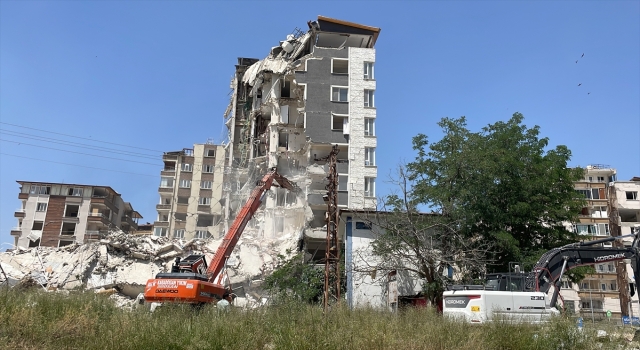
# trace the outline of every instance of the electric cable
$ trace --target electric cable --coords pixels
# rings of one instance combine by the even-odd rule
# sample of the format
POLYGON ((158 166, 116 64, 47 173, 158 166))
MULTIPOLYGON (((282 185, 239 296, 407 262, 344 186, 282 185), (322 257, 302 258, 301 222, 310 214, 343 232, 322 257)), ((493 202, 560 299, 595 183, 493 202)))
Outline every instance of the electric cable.
POLYGON ((0 155, 3 155, 15 157, 23 159, 27 159, 40 161, 59 164, 79 167, 92 169, 99 170, 115 172, 130 174, 135 175, 151 177, 156 177, 156 175, 143 174, 116 170, 109 169, 103 168, 92 167, 74 164, 60 162, 54 161, 35 158, 20 156, 17 155, 0 152, 0 155))
POLYGON ((140 164, 144 164, 149 165, 158 166, 159 164, 150 163, 137 161, 135 160, 130 160, 119 158, 110 157, 98 155, 79 152, 61 149, 49 147, 44 147, 40 145, 31 144, 22 142, 14 141, 10 140, 0 139, 0 141, 9 142, 14 143, 20 145, 22 144, 30 146, 38 147, 65 152, 78 154, 91 156, 122 161, 130 162, 140 164))
POLYGON ((151 156, 146 154, 126 151, 109 148, 101 147, 96 147, 91 145, 56 139, 35 135, 14 132, 8 130, 0 129, 0 134, 17 137, 21 137, 34 140, 64 145, 73 147, 77 147, 86 148, 98 151, 113 153, 136 157, 140 158, 153 159, 158 159, 158 156, 151 156), (21 135, 14 135, 16 134, 23 134, 21 135), (55 141, 48 141, 53 140, 55 141))
POLYGON ((97 142, 115 145, 127 147, 132 148, 137 148, 141 150, 145 150, 154 152, 165 153, 162 151, 133 146, 110 142, 92 139, 93 138, 88 138, 77 136, 61 133, 45 130, 29 127, 8 123, 4 122, 0 122, 0 124, 8 125, 16 127, 45 132, 65 136, 97 142))

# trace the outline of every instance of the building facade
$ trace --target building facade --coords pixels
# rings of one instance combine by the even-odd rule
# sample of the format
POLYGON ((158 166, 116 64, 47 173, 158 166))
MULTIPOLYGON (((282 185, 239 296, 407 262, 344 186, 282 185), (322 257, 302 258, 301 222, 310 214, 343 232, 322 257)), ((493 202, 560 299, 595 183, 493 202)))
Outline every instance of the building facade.
POLYGON ((220 223, 222 219, 222 205, 221 200, 223 191, 224 149, 221 145, 208 144, 195 144, 192 148, 174 152, 166 152, 163 156, 164 167, 161 172, 161 180, 159 188, 159 201, 156 207, 158 214, 157 220, 153 225, 154 235, 166 237, 187 239, 212 237, 217 238, 221 237, 223 227, 220 223))
MULTIPOLYGON (((586 207, 582 208, 578 221, 572 224, 572 229, 586 240, 606 238, 611 236, 611 223, 618 225, 622 236, 637 233, 640 228, 640 202, 637 195, 640 190, 640 178, 635 178, 630 181, 617 181, 617 170, 608 165, 594 164, 586 167, 584 178, 575 183, 575 190, 586 198, 586 207)), ((596 274, 589 275, 577 285, 563 280, 561 293, 565 299, 565 305, 570 312, 580 313, 584 317, 592 317, 598 319, 605 319, 607 311, 611 311, 613 318, 619 319, 621 312, 619 297, 620 290, 617 281, 616 265, 625 263, 621 261, 615 261, 595 265, 596 274)), ((640 308, 638 304, 638 292, 631 299, 633 305, 630 312, 635 316, 640 316, 640 308)), ((635 288, 636 284, 633 275, 633 271, 630 264, 626 264, 627 282, 635 288)), ((623 240, 625 244, 630 245, 633 239, 629 237, 623 240)), ((603 246, 611 247, 613 243, 603 243, 603 246)))
POLYGON ((18 197, 21 202, 21 206, 14 214, 18 221, 18 225, 10 233, 14 237, 16 247, 35 247, 39 246, 56 247, 68 245, 75 242, 82 243, 98 240, 110 230, 118 228, 127 233, 134 233, 137 229, 137 220, 143 217, 111 187, 103 186, 22 181, 17 181, 21 187, 18 197))
POLYGON ((281 174, 298 184, 303 190, 302 197, 277 189, 269 196, 257 222, 248 226, 271 238, 291 232, 299 236, 309 259, 321 259, 324 255, 326 230, 328 157, 334 145, 338 147, 338 204, 340 208, 359 209, 375 209, 376 205, 376 114, 375 44, 381 29, 320 16, 314 21, 308 21, 308 31, 296 29, 269 52, 265 59, 239 58, 234 78, 231 83, 232 97, 225 115, 229 142, 225 147, 227 156, 225 179, 225 228, 227 228, 258 178, 270 168, 276 167, 281 174))

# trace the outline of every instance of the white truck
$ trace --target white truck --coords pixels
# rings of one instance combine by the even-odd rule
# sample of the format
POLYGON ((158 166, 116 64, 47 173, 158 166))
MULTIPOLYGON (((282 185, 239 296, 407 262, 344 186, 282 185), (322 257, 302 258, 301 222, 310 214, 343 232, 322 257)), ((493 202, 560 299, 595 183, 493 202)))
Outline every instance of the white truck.
MULTIPOLYGON (((576 243, 553 249, 543 254, 530 273, 521 273, 488 274, 485 285, 454 285, 443 293, 443 314, 472 323, 482 323, 498 319, 506 319, 517 322, 541 323, 560 313, 555 307, 559 294, 562 275, 568 270, 580 266, 619 260, 630 260, 634 271, 635 280, 640 280, 640 259, 636 259, 639 251, 637 233, 632 235, 612 237, 592 241, 576 243), (615 247, 603 247, 603 243, 622 239, 628 237, 634 237, 631 246, 615 247), (550 300, 547 296, 553 285, 553 293, 550 300)), ((631 296, 636 290, 631 286, 631 296)))

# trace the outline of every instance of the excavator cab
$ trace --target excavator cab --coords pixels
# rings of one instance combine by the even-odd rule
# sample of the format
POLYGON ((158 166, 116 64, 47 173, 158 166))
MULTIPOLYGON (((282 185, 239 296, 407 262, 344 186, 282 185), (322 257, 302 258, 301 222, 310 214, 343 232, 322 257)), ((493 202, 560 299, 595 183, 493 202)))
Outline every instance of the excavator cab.
POLYGON ((519 291, 525 291, 525 280, 527 275, 523 273, 495 273, 493 274, 487 274, 486 278, 485 287, 486 290, 504 291, 510 291, 514 292, 519 291))

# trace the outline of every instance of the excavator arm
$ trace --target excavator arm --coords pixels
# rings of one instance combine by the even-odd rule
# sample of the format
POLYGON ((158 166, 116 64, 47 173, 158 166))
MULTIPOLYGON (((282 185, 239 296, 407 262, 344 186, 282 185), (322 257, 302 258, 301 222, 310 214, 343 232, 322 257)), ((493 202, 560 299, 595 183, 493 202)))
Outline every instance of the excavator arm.
POLYGON ((639 248, 638 247, 638 236, 635 234, 623 236, 611 237, 603 239, 566 245, 562 247, 552 249, 543 255, 536 264, 533 270, 528 275, 525 281, 525 290, 538 291, 546 293, 550 290, 551 286, 555 286, 554 294, 551 299, 551 305, 555 305, 558 297, 562 275, 567 271, 580 266, 602 263, 627 259, 633 260, 631 264, 634 271, 634 276, 637 281, 640 281, 640 259, 638 259, 639 248), (602 243, 620 240, 627 237, 634 237, 632 246, 616 247, 605 247, 601 246, 602 243))
POLYGON ((239 212, 212 259, 206 273, 209 282, 214 282, 214 280, 222 270, 226 261, 230 256, 238 241, 246 225, 258 208, 262 202, 264 193, 270 189, 272 185, 282 187, 294 192, 298 192, 298 187, 287 179, 278 173, 275 166, 258 181, 249 198, 239 212), (275 181, 278 185, 273 185, 275 181))

